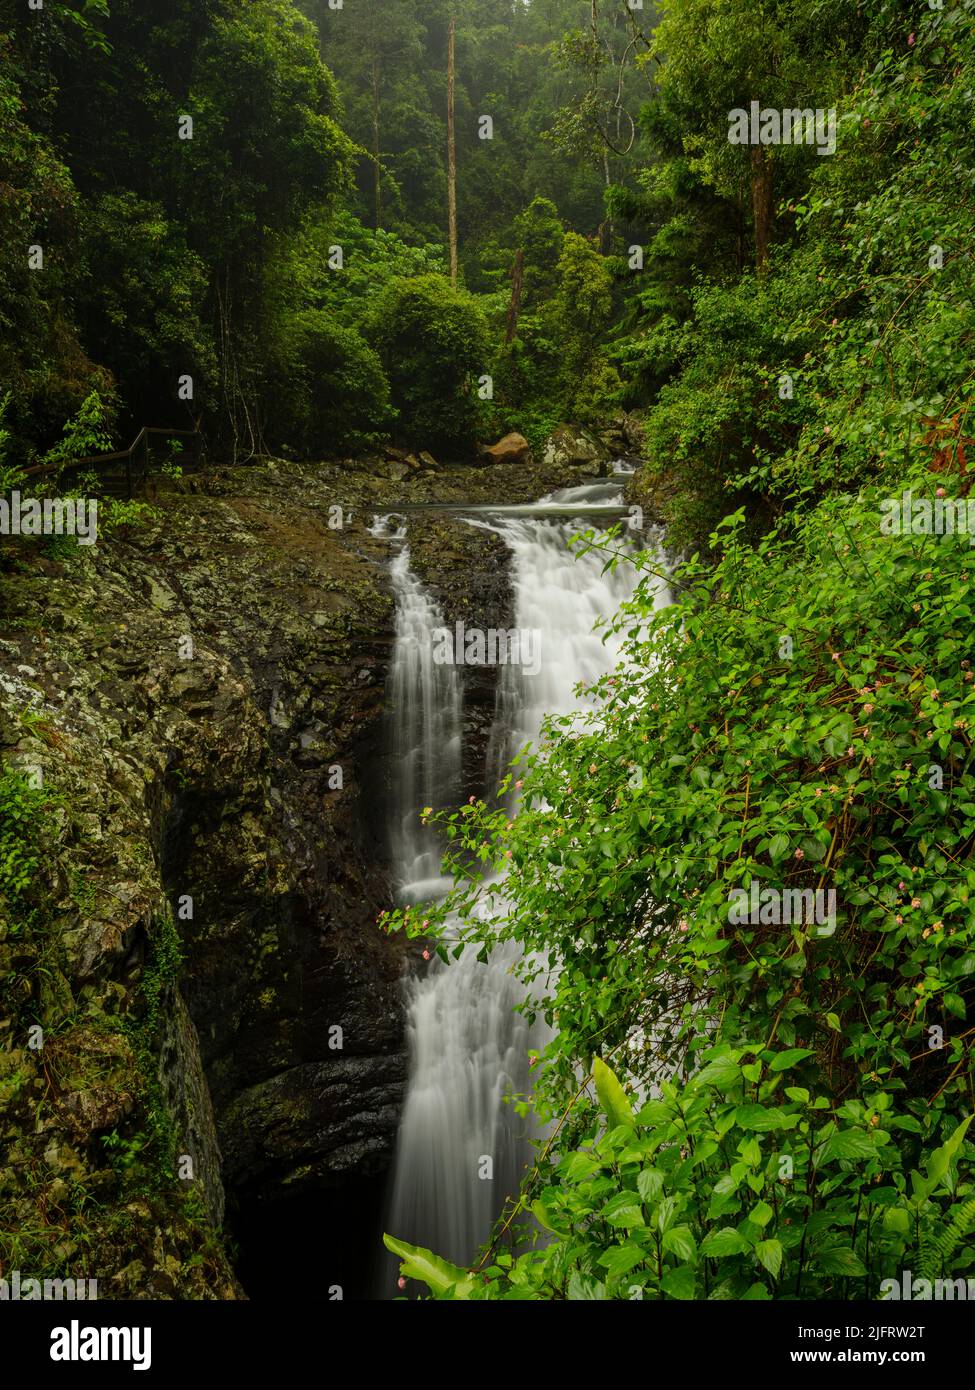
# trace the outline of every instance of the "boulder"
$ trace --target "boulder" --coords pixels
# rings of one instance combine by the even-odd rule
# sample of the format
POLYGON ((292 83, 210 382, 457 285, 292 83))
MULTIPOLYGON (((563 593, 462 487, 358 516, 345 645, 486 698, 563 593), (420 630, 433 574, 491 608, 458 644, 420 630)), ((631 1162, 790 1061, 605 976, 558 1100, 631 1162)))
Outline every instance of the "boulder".
POLYGON ((633 413, 620 413, 599 431, 600 438, 613 454, 619 456, 640 456, 644 443, 642 425, 639 416, 633 413))
POLYGON ((543 464, 548 467, 589 466, 595 475, 610 459, 610 451, 593 433, 585 429, 568 425, 561 425, 547 438, 543 455, 543 464))
POLYGON ((495 444, 485 447, 482 452, 485 462, 496 463, 518 463, 525 462, 530 456, 530 445, 523 435, 514 431, 504 436, 495 444))

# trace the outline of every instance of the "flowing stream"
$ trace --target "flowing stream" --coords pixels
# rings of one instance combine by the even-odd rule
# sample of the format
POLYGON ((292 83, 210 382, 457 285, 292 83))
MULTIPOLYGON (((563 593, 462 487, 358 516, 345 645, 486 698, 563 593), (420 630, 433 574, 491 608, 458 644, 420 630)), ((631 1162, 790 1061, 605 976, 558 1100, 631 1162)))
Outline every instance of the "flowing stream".
MULTIPOLYGON (((542 1023, 530 1027, 516 1007, 524 998, 524 987, 511 971, 518 958, 513 943, 501 943, 482 964, 469 949, 447 967, 435 959, 427 971, 406 984, 410 1076, 398 1140, 387 1225, 389 1232, 466 1266, 487 1238, 507 1196, 515 1190, 531 1153, 529 1128, 504 1097, 530 1093, 528 1050, 546 1043, 542 1023)), ((570 714, 579 707, 576 684, 588 685, 615 666, 620 639, 593 631, 597 619, 611 617, 636 587, 637 572, 626 563, 603 575, 604 556, 594 552, 576 559, 567 542, 579 530, 619 516, 622 484, 605 481, 552 493, 533 508, 474 509, 462 520, 498 533, 510 552, 515 627, 535 633, 542 653, 538 671, 511 663, 500 666, 494 723, 485 770, 485 787, 493 793, 515 752, 537 738, 545 715, 570 714)), ((449 806, 460 778, 462 685, 457 667, 434 664, 432 629, 444 626, 443 616, 411 571, 405 542, 391 564, 398 616, 390 688, 398 776, 392 819, 394 863, 401 900, 415 902, 440 898, 449 886, 439 873, 440 846, 433 833, 418 825, 420 806, 449 806)), ((495 912, 504 907, 502 881, 486 891, 495 912)))

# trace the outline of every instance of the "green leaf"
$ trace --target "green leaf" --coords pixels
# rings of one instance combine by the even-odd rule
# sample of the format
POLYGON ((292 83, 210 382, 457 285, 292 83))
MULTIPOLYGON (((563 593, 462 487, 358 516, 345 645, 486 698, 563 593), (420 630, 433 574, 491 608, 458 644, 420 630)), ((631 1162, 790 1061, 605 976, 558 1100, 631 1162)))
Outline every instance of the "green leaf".
POLYGON ((825 1141, 819 1153, 819 1162, 824 1163, 836 1158, 847 1159, 864 1159, 873 1157, 878 1149, 875 1139, 865 1131, 854 1129, 847 1129, 838 1132, 825 1141))
POLYGON ((647 1258, 647 1252, 638 1246, 629 1242, 621 1246, 614 1246, 607 1250, 598 1258, 597 1263, 601 1266, 606 1267, 608 1278, 618 1278, 627 1273, 647 1258))
POLYGON ((560 1161, 558 1168, 559 1173, 564 1177, 567 1183, 574 1185, 583 1182, 599 1170, 601 1166, 600 1162, 589 1154, 579 1151, 575 1151, 560 1161))
POLYGON ((653 1168, 645 1168, 637 1175, 637 1188, 642 1199, 649 1204, 656 1200, 662 1191, 664 1183, 664 1175, 660 1170, 653 1168))
POLYGON ((616 1194, 603 1207, 600 1213, 601 1217, 614 1227, 629 1229, 646 1224, 639 1198, 635 1192, 627 1190, 616 1194))
POLYGON ((701 1243, 701 1253, 706 1256, 721 1257, 745 1252, 751 1248, 746 1238, 733 1228, 725 1227, 709 1233, 701 1243))
POLYGON ((755 1248, 755 1253, 759 1261, 774 1277, 778 1276, 782 1263, 784 1251, 781 1243, 776 1239, 767 1239, 758 1243, 755 1248))
POLYGON ((835 1247, 815 1253, 813 1260, 815 1267, 825 1273, 829 1273, 855 1277, 866 1274, 865 1267, 859 1258, 851 1248, 845 1247, 835 1247))
POLYGON ((771 1206, 764 1201, 759 1201, 749 1214, 749 1219, 761 1227, 767 1225, 773 1214, 773 1210, 771 1206))
POLYGON ((696 1283, 694 1267, 688 1264, 683 1264, 675 1268, 668 1269, 661 1280, 661 1287, 665 1293, 674 1298, 684 1301, 689 1301, 695 1299, 696 1283))
POLYGON ((889 1207, 884 1211, 883 1220, 884 1229, 907 1236, 910 1232, 910 1217, 908 1212, 902 1208, 889 1207))
POLYGON ((554 1225, 550 1215, 544 1204, 541 1200, 537 1200, 531 1203, 530 1209, 538 1222, 546 1230, 553 1234, 561 1236, 566 1234, 565 1229, 561 1229, 554 1225))
POLYGON ((792 1048, 777 1054, 769 1065, 769 1070, 774 1073, 783 1071, 804 1058, 813 1054, 813 1050, 805 1048, 792 1048))
POLYGON ((742 1076, 742 1068, 734 1058, 729 1056, 717 1058, 706 1065, 694 1078, 695 1085, 714 1085, 718 1090, 726 1091, 732 1087, 739 1084, 742 1076))
POLYGON ((679 1259, 686 1261, 693 1261, 696 1254, 696 1245, 690 1227, 685 1225, 670 1227, 663 1235, 662 1245, 665 1250, 677 1255, 679 1259))
POLYGON ((634 1126, 635 1122, 632 1107, 613 1071, 600 1058, 594 1058, 592 1067, 598 1099, 611 1128, 622 1125, 634 1126))
POLYGON ((444 1294, 452 1290, 454 1299, 467 1300, 474 1285, 474 1280, 470 1273, 452 1264, 424 1248, 413 1246, 384 1232, 383 1239, 387 1249, 401 1258, 401 1274, 405 1277, 421 1280, 436 1294, 444 1294))
POLYGON ((960 1147, 970 1124, 975 1117, 969 1115, 955 1130, 945 1144, 933 1152, 926 1166, 927 1179, 932 1186, 931 1190, 947 1175, 952 1159, 960 1147))
POLYGON ((607 1297, 605 1285, 596 1279, 584 1275, 574 1270, 569 1280, 567 1293, 569 1301, 605 1301, 607 1297))

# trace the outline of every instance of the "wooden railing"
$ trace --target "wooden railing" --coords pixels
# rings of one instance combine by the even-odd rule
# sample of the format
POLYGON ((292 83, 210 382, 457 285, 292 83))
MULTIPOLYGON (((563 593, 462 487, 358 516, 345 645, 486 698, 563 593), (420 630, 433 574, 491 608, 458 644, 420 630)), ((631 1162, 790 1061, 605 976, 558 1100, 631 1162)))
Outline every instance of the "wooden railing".
POLYGON ((155 427, 143 427, 130 447, 125 450, 76 458, 49 465, 36 465, 25 470, 26 476, 41 476, 66 469, 73 469, 87 465, 102 466, 115 462, 125 462, 126 495, 132 498, 134 481, 134 462, 141 449, 142 461, 142 479, 148 474, 150 459, 150 435, 159 435, 170 437, 189 437, 195 439, 194 462, 199 464, 202 454, 202 436, 200 430, 170 429, 155 427))

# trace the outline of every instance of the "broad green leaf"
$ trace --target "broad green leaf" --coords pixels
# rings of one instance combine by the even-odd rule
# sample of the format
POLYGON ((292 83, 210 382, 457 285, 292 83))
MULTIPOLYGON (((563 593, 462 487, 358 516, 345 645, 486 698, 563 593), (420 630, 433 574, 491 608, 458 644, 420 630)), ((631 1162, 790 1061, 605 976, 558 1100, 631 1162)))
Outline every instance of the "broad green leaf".
POLYGON ((792 1048, 777 1054, 769 1064, 769 1070, 774 1073, 783 1071, 797 1062, 812 1054, 813 1049, 801 1048, 792 1048))
POLYGON ((647 1258, 647 1252, 638 1246, 629 1242, 621 1246, 613 1246, 598 1257, 597 1263, 606 1269, 608 1278, 618 1278, 627 1273, 647 1258))
POLYGON ((759 1201, 748 1215, 748 1218, 759 1226, 764 1227, 773 1216, 773 1209, 766 1201, 759 1201))
POLYGON ((814 1254, 813 1259, 814 1266, 822 1272, 856 1277, 864 1275, 866 1271, 865 1267, 859 1258, 851 1248, 845 1247, 835 1247, 814 1254))
POLYGON ((603 1206, 600 1212, 601 1217, 614 1227, 629 1229, 645 1225, 641 1204, 637 1193, 627 1190, 616 1194, 603 1206))
POLYGON ((838 1132, 825 1141, 819 1153, 819 1163, 825 1163, 835 1159, 864 1159, 872 1157, 876 1154, 877 1146, 875 1139, 865 1131, 854 1129, 847 1129, 838 1132))
POLYGON ((679 1259, 686 1261, 693 1261, 696 1254, 696 1245, 690 1227, 682 1225, 669 1228, 663 1235, 662 1244, 665 1250, 677 1255, 679 1259))
POLYGON ((767 1239, 758 1243, 755 1248, 755 1254, 759 1261, 774 1277, 778 1276, 782 1263, 784 1251, 781 1243, 776 1239, 767 1239))
POLYGON ((422 1280, 435 1294, 443 1294, 452 1289, 454 1299, 466 1300, 474 1286, 474 1280, 470 1273, 452 1264, 424 1248, 413 1246, 384 1232, 383 1238, 386 1248, 401 1258, 401 1273, 404 1277, 422 1280))
POLYGON ((725 1227, 707 1234, 700 1247, 703 1255, 718 1257, 727 1256, 744 1252, 752 1248, 749 1243, 736 1229, 729 1227, 725 1227))
POLYGON ((935 1186, 942 1181, 947 1174, 952 1160, 960 1147, 973 1117, 969 1115, 955 1130, 945 1144, 933 1152, 926 1166, 927 1181, 935 1186))
POLYGON ((621 1125, 634 1126, 635 1122, 631 1104, 617 1078, 610 1068, 600 1058, 594 1058, 592 1068, 598 1099, 611 1128, 621 1125))
POLYGON ((909 1235, 911 1227, 909 1212, 901 1208, 890 1207, 884 1211, 883 1220, 883 1225, 885 1229, 904 1235, 909 1235))
POLYGON ((565 1230, 560 1228, 553 1224, 552 1218, 541 1200, 537 1200, 532 1203, 530 1208, 536 1219, 542 1227, 551 1233, 560 1236, 565 1234, 565 1230))
POLYGON ((568 1285, 567 1296, 570 1301, 604 1301, 608 1298, 605 1285, 601 1282, 591 1277, 583 1275, 578 1271, 574 1271, 570 1277, 568 1285))
POLYGON ((656 1200, 662 1191, 664 1183, 664 1173, 654 1168, 645 1168, 637 1175, 637 1187, 642 1199, 649 1204, 656 1200))
POLYGON ((661 1289, 671 1297, 684 1301, 694 1300, 696 1283, 694 1267, 688 1264, 684 1264, 678 1267, 667 1270, 661 1280, 661 1289))

